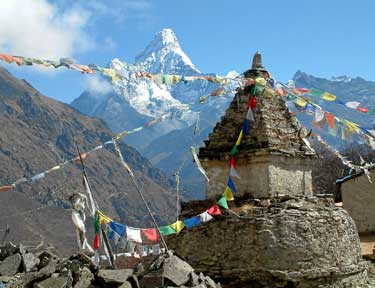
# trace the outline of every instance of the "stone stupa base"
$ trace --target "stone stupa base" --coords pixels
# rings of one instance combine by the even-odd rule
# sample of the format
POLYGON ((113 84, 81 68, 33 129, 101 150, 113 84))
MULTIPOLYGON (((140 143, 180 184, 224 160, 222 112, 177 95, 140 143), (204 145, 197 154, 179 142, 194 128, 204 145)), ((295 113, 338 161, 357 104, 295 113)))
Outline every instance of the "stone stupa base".
POLYGON ((359 287, 366 283, 369 264, 361 258, 360 242, 356 227, 352 219, 344 209, 335 207, 331 198, 296 198, 283 201, 270 199, 270 205, 266 207, 260 207, 245 202, 239 207, 233 207, 234 214, 230 212, 212 221, 182 232, 177 236, 168 237, 167 241, 170 248, 185 259, 199 272, 203 272, 213 277, 225 287, 279 287, 318 288, 359 287))

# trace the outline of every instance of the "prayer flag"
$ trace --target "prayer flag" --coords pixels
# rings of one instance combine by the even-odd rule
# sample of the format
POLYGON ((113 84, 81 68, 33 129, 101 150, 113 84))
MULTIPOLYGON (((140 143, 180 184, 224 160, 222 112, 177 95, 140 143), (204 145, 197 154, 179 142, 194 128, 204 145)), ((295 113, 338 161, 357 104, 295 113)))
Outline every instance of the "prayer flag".
POLYGON ((223 196, 218 200, 217 204, 224 208, 225 209, 229 209, 227 201, 227 199, 223 196))
POLYGON ((201 222, 208 222, 214 218, 209 214, 208 213, 206 210, 205 212, 204 212, 200 214, 199 215, 201 222))
POLYGON ((325 118, 330 129, 331 127, 331 130, 334 126, 335 119, 334 115, 333 115, 328 112, 325 113, 325 118))
POLYGON ((96 204, 95 204, 91 190, 86 177, 84 174, 83 178, 83 182, 87 195, 88 193, 89 201, 89 207, 91 216, 94 217, 96 210, 96 204))
POLYGON ((314 88, 311 88, 309 92, 310 95, 317 97, 321 97, 324 93, 324 91, 314 88))
POLYGON ((189 229, 200 224, 200 217, 198 216, 194 216, 190 218, 184 220, 185 227, 188 229, 189 229))
POLYGON ((328 127, 328 130, 329 134, 336 137, 338 132, 338 126, 333 126, 335 127, 330 128, 332 127, 328 127))
POLYGON ((100 245, 100 224, 99 217, 98 213, 95 214, 94 229, 95 234, 93 246, 94 250, 95 250, 99 249, 100 245))
POLYGON ((208 183, 209 181, 209 180, 208 176, 206 172, 202 166, 198 157, 196 153, 196 150, 194 146, 191 146, 191 149, 194 161, 195 162, 197 166, 199 171, 202 173, 205 178, 208 183))
POLYGON ((262 77, 259 77, 255 79, 256 83, 261 85, 262 86, 266 86, 267 85, 267 81, 262 77))
POLYGON ((0 187, 0 192, 4 192, 13 188, 13 186, 9 185, 5 186, 0 187))
POLYGON ((211 215, 212 216, 217 216, 222 214, 220 209, 218 205, 216 204, 214 205, 207 210, 207 213, 211 215))
POLYGON ((326 92, 320 97, 323 99, 324 99, 328 101, 334 101, 336 98, 336 96, 331 94, 327 92, 326 92))
POLYGON ((295 88, 294 90, 298 93, 302 94, 304 93, 308 93, 311 91, 309 89, 305 88, 295 88))
POLYGON ((223 194, 223 195, 226 199, 228 201, 232 201, 234 200, 234 196, 230 188, 227 186, 223 194))
POLYGON ((238 152, 237 145, 234 145, 230 153, 231 156, 233 156, 238 152))
POLYGON ((239 135, 235 145, 238 146, 240 145, 243 135, 243 131, 242 129, 239 135))
POLYGON ((248 108, 245 118, 250 121, 253 122, 255 122, 255 120, 253 112, 251 108, 248 108))
POLYGON ((184 222, 180 220, 178 220, 174 223, 169 225, 176 231, 176 234, 179 234, 185 226, 184 222))
POLYGON ((357 110, 363 113, 368 113, 369 110, 367 108, 363 107, 358 107, 357 110))
POLYGON ((168 226, 162 226, 164 227, 159 227, 159 230, 162 235, 165 236, 173 234, 176 234, 176 232, 172 227, 168 226))
POLYGON ((320 121, 324 120, 325 112, 321 109, 316 109, 315 112, 314 117, 314 121, 317 122, 322 122, 320 121))
POLYGON ((248 104, 248 108, 254 109, 256 107, 257 103, 256 98, 253 96, 251 96, 248 104))
POLYGON ((100 225, 102 223, 108 224, 113 221, 112 219, 102 213, 101 211, 97 210, 97 212, 99 217, 99 221, 100 225))
POLYGON ((142 243, 141 232, 142 231, 138 228, 135 228, 127 226, 126 227, 126 236, 128 241, 130 241, 138 243, 142 243))
POLYGON ((250 130, 249 127, 249 123, 248 121, 250 120, 246 119, 245 119, 243 124, 243 128, 242 129, 245 135, 248 135, 250 130))
POLYGON ((235 158, 233 157, 231 157, 230 162, 230 167, 234 167, 236 163, 235 160, 235 158))
POLYGON ((239 179, 241 179, 240 175, 239 175, 236 170, 233 166, 231 167, 230 168, 230 176, 235 177, 239 179))
POLYGON ((360 103, 361 102, 353 101, 348 101, 350 102, 346 102, 345 105, 346 106, 352 109, 357 109, 359 107, 360 103))
POLYGON ((307 101, 306 101, 303 99, 299 97, 295 100, 295 101, 294 103, 301 107, 305 107, 307 105, 307 101))
POLYGON ((114 232, 121 237, 124 237, 126 228, 126 226, 120 223, 113 221, 109 223, 109 226, 113 232, 114 232))
POLYGON ((373 111, 372 109, 369 113, 370 115, 374 115, 375 117, 375 108, 373 111))
POLYGON ((40 173, 32 177, 31 176, 31 181, 33 182, 41 179, 45 177, 45 172, 41 172, 43 173, 40 173))
POLYGON ((147 238, 147 240, 151 241, 152 242, 158 242, 159 239, 157 231, 155 228, 150 228, 148 229, 141 229, 142 234, 147 238))
POLYGON ((313 115, 316 109, 314 106, 309 103, 308 102, 304 108, 305 113, 310 114, 308 115, 313 115))
POLYGON ((228 180, 228 186, 231 190, 233 192, 237 192, 236 188, 233 182, 231 177, 229 177, 228 180))

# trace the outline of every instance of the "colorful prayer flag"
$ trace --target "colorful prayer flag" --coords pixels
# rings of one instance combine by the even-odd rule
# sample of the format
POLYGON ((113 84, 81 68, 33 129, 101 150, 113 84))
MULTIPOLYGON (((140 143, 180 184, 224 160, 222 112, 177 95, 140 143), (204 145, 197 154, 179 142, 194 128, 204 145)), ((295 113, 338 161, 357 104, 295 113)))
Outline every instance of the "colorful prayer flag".
POLYGON ((334 101, 336 98, 336 96, 327 92, 326 92, 320 97, 323 99, 329 101, 334 101))
POLYGON ((301 107, 305 107, 306 106, 308 102, 303 99, 299 97, 293 102, 296 104, 301 107))
POLYGON ((216 204, 214 205, 207 210, 208 213, 212 216, 217 216, 222 214, 220 209, 218 205, 216 204))
POLYGON ((368 113, 369 109, 368 111, 368 108, 362 107, 358 107, 357 110, 363 113, 368 113))
POLYGON ((198 216, 193 216, 193 217, 186 219, 184 219, 184 223, 186 228, 189 229, 200 224, 200 217, 198 216))
POLYGON ((231 190, 233 192, 237 192, 236 188, 233 181, 231 177, 229 177, 228 180, 228 186, 231 190))
POLYGON ((230 167, 230 175, 231 177, 235 177, 239 179, 241 179, 240 175, 238 174, 235 168, 236 167, 231 166, 233 167, 230 167))
POLYGON ((127 226, 126 227, 126 237, 128 241, 130 241, 138 243, 142 243, 141 230, 139 228, 135 228, 127 226))
POLYGON ((0 187, 0 192, 4 192, 9 190, 13 188, 13 186, 9 185, 5 186, 0 187))
POLYGON ((256 107, 257 103, 256 98, 253 96, 251 96, 248 104, 248 108, 254 109, 256 107))
POLYGON ((230 153, 231 156, 233 156, 238 152, 237 145, 234 145, 230 153))
POLYGON ((227 200, 223 195, 217 202, 217 204, 225 209, 229 209, 228 205, 227 200))
POLYGON ((232 201, 234 200, 234 196, 230 188, 227 186, 223 194, 223 195, 226 199, 228 201, 232 201))
POLYGON ((150 241, 155 243, 156 241, 157 243, 159 239, 157 231, 155 228, 151 228, 147 229, 141 229, 142 234, 144 235, 146 239, 150 241))
POLYGON ((243 128, 242 129, 245 135, 248 135, 250 130, 249 127, 249 123, 248 121, 250 120, 246 119, 245 119, 243 124, 243 128))
POLYGON ((179 234, 185 226, 184 222, 180 220, 178 220, 174 223, 169 225, 176 231, 176 234, 179 234))
POLYGON ((209 214, 208 213, 206 210, 205 212, 204 212, 200 214, 199 215, 201 222, 208 222, 214 218, 209 214))
POLYGON ((115 221, 113 221, 109 223, 109 226, 113 232, 114 232, 121 237, 124 237, 126 228, 126 226, 122 224, 115 221))
POLYGON ((345 105, 346 106, 352 109, 357 109, 359 107, 360 103, 361 102, 353 101, 348 101, 350 102, 346 102, 345 105))
POLYGON ((168 225, 168 226, 159 227, 159 229, 160 233, 164 236, 167 236, 172 234, 176 234, 176 232, 173 228, 168 225))
POLYGON ((331 130, 334 126, 335 119, 334 115, 333 115, 328 112, 325 113, 325 118, 330 129, 331 127, 331 130))
POLYGON ((309 92, 310 95, 317 97, 321 97, 324 93, 324 91, 314 88, 311 88, 309 92))
POLYGON ((255 122, 255 120, 253 112, 251 108, 248 108, 245 118, 246 119, 252 122, 255 122))
POLYGON ((241 131, 239 135, 235 145, 238 146, 240 145, 243 135, 243 131, 241 128, 241 131))

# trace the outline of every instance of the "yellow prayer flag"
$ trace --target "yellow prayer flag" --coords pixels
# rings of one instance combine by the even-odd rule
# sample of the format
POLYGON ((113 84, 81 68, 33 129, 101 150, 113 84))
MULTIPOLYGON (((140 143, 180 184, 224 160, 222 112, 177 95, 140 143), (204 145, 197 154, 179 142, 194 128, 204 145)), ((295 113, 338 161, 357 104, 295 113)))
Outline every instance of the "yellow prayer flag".
POLYGON ((267 83, 266 79, 262 78, 263 77, 259 77, 255 79, 255 81, 258 85, 259 84, 263 86, 266 86, 267 84, 267 83))
POLYGON ((276 93, 273 89, 269 87, 265 87, 263 94, 265 97, 270 98, 276 95, 276 93))
POLYGON ((307 105, 307 101, 306 101, 303 99, 299 97, 293 102, 295 103, 299 106, 301 107, 305 107, 307 105))
POLYGON ((175 223, 168 225, 176 231, 176 235, 177 233, 178 235, 185 226, 184 222, 180 220, 177 220, 175 223))
POLYGON ((105 215, 100 211, 98 211, 99 221, 100 225, 102 223, 108 224, 113 221, 112 219, 105 215))
POLYGON ((359 127, 357 126, 358 125, 350 121, 346 120, 344 122, 351 133, 357 133, 359 129, 359 127))
POLYGON ((326 100, 329 101, 334 101, 336 98, 336 96, 331 94, 327 92, 325 92, 321 97, 321 98, 326 100))
POLYGON ((233 193, 229 187, 227 186, 223 194, 223 195, 226 199, 228 201, 232 201, 234 200, 234 196, 233 193))
POLYGON ((236 145, 237 146, 239 146, 241 142, 243 135, 243 131, 242 129, 237 140, 236 145))

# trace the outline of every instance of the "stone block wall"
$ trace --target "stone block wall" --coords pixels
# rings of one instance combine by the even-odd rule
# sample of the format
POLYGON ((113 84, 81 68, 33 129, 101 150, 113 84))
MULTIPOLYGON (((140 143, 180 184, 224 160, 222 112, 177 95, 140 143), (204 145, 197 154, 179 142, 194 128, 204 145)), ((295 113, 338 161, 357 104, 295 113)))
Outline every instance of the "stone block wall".
POLYGON ((348 211, 348 212, 355 222, 360 233, 371 233, 375 232, 375 183, 370 183, 366 175, 362 175, 362 176, 352 179, 341 184, 343 205, 343 208, 348 211))
MULTIPOLYGON (((267 154, 263 155, 258 155, 244 159, 240 158, 237 162, 236 169, 242 179, 232 178, 239 193, 235 195, 251 194, 254 198, 267 198, 275 196, 279 196, 288 195, 292 196, 301 195, 312 197, 312 192, 311 159, 307 158, 294 158, 283 155, 273 154, 267 154)), ((203 161, 202 164, 208 173, 210 180, 206 185, 206 198, 212 198, 221 195, 226 187, 229 173, 229 166, 227 162, 216 160, 203 161)))

